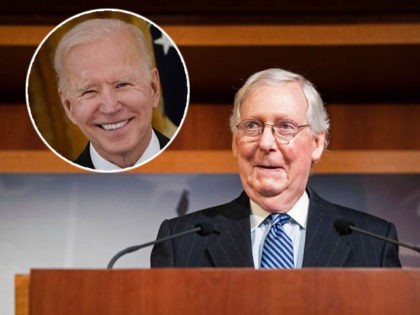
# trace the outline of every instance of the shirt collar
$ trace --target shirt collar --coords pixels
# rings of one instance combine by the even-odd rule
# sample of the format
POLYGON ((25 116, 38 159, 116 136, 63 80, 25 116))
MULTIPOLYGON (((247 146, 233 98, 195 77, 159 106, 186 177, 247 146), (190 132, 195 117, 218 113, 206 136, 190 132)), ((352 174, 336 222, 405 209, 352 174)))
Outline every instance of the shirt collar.
MULTIPOLYGON (((105 171, 113 171, 122 170, 122 168, 112 163, 105 159, 99 154, 90 142, 89 148, 91 159, 95 169, 105 171)), ((159 152, 160 148, 159 141, 154 131, 152 129, 152 135, 149 144, 144 152, 136 162, 134 165, 135 166, 146 162, 153 157, 159 152)))
MULTIPOLYGON (((309 205, 309 197, 306 191, 299 199, 295 205, 286 213, 291 217, 294 222, 298 224, 302 228, 306 230, 309 205)), ((261 225, 271 213, 266 211, 257 204, 252 200, 250 200, 251 213, 250 218, 251 228, 251 232, 261 225)))

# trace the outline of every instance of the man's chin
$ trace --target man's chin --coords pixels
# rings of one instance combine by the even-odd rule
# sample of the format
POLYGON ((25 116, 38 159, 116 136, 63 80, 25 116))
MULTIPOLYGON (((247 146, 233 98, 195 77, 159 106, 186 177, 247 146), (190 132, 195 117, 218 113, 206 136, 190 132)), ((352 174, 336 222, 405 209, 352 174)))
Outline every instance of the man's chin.
POLYGON ((285 180, 283 176, 277 176, 274 178, 264 178, 259 180, 253 185, 256 191, 263 196, 268 197, 269 197, 275 196, 281 193, 286 189, 286 185, 285 180))
POLYGON ((275 197, 279 195, 283 192, 285 191, 286 187, 283 185, 280 186, 278 183, 272 183, 268 184, 260 183, 257 185, 252 185, 250 189, 260 196, 266 198, 275 197))
POLYGON ((135 155, 135 146, 124 144, 118 143, 112 144, 114 143, 110 143, 105 145, 100 146, 100 149, 98 150, 96 145, 95 148, 102 157, 108 160, 114 159, 115 158, 119 158, 119 159, 123 158, 127 156, 131 156, 135 155))
POLYGON ((258 193, 263 197, 267 198, 276 197, 280 195, 280 194, 284 192, 284 189, 281 189, 277 187, 275 188, 266 188, 266 187, 264 188, 259 190, 258 193))

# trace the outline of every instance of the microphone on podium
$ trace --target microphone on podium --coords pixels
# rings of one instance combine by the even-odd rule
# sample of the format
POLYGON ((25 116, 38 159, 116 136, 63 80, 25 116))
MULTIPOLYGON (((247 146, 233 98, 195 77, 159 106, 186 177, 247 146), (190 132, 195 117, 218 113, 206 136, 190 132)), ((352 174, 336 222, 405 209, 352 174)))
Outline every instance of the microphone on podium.
POLYGON ((115 254, 112 258, 108 264, 107 269, 112 269, 116 261, 122 256, 126 254, 131 253, 140 249, 153 245, 166 241, 174 239, 183 236, 194 233, 198 233, 198 234, 203 236, 211 234, 215 231, 213 224, 206 222, 202 222, 197 224, 196 224, 194 228, 178 233, 171 235, 149 242, 142 244, 129 247, 122 250, 115 254))
POLYGON ((420 247, 414 245, 409 243, 399 241, 377 234, 371 232, 363 229, 361 229, 355 226, 353 222, 349 220, 344 218, 341 218, 334 221, 334 226, 337 231, 341 234, 346 235, 352 233, 352 231, 355 231, 369 236, 372 237, 383 240, 387 242, 395 244, 403 247, 408 248, 417 252, 420 252, 420 247))

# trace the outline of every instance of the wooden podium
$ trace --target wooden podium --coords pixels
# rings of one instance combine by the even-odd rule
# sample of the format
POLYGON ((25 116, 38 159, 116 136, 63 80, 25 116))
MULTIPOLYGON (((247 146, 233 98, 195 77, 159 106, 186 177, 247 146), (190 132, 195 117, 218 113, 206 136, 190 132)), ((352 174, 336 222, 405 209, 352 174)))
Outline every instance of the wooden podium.
MULTIPOLYGON (((145 269, 143 270, 31 270, 29 282, 29 315, 36 315, 99 315, 170 314, 240 314, 324 314, 382 314, 418 314, 420 307, 420 270, 384 269, 312 269, 290 270, 216 269, 145 269)), ((16 314, 25 314, 24 306, 18 305, 22 298, 16 297, 16 314)))

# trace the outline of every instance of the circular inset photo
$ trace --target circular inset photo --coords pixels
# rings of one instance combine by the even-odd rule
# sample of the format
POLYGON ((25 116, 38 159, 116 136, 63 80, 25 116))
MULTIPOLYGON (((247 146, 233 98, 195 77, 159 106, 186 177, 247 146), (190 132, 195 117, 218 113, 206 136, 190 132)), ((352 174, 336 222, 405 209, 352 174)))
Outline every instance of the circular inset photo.
POLYGON ((39 45, 33 57, 28 71, 26 83, 26 99, 29 113, 36 131, 47 146, 57 155, 73 165, 89 170, 104 172, 116 172, 134 168, 146 163, 161 153, 175 137, 181 127, 187 111, 189 99, 189 80, 185 63, 177 47, 170 37, 156 24, 138 14, 118 9, 99 9, 81 13, 68 19, 53 29, 39 45))

